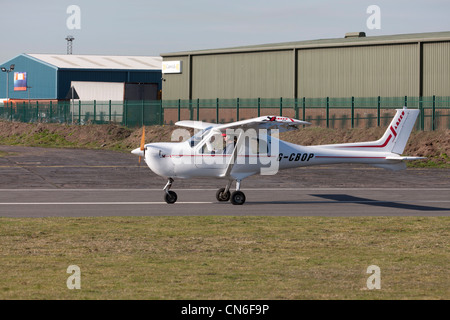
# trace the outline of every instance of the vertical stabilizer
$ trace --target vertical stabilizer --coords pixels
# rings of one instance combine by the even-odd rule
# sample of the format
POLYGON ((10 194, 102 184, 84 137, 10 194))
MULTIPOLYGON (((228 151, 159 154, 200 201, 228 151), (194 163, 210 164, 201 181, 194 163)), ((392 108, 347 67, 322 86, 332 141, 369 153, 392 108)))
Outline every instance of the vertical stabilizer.
POLYGON ((396 114, 382 137, 376 141, 352 143, 331 145, 321 146, 323 147, 345 149, 349 150, 390 152, 398 154, 402 154, 404 150, 420 110, 416 109, 408 109, 405 107, 402 109, 397 109, 396 114))

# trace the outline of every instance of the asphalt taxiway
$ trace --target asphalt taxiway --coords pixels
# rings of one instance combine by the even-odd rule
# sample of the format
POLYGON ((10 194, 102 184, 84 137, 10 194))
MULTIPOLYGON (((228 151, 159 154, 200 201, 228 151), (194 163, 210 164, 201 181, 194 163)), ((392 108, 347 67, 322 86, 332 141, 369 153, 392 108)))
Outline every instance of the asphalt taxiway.
POLYGON ((166 181, 152 173, 145 165, 138 166, 136 157, 131 154, 100 150, 60 149, 0 146, 0 217, 42 217, 59 216, 63 217, 98 216, 145 216, 236 215, 295 216, 450 216, 450 169, 409 169, 397 172, 357 165, 342 165, 284 170, 273 176, 252 176, 242 182, 242 189, 248 199, 243 206, 235 206, 228 202, 220 204, 215 198, 216 189, 224 186, 224 180, 209 179, 175 180, 172 190, 178 193, 178 202, 170 205, 164 202, 162 189, 166 181))

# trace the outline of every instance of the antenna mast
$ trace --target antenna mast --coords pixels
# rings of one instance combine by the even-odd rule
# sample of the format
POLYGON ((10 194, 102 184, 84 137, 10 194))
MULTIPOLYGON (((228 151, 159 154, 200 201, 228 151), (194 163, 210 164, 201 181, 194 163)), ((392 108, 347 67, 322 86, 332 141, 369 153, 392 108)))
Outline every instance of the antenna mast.
POLYGON ((67 40, 67 54, 70 55, 72 54, 72 42, 75 38, 73 36, 69 35, 64 39, 67 40))

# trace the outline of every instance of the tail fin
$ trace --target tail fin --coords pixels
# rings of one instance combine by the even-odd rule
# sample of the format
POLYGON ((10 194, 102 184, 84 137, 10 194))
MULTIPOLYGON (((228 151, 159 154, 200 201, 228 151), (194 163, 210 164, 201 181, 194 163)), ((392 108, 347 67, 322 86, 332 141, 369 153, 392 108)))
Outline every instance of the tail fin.
POLYGON ((397 109, 397 112, 384 135, 380 140, 387 141, 386 150, 397 154, 402 154, 405 148, 407 142, 411 133, 413 127, 420 112, 420 110, 416 109, 408 109, 405 107, 402 109, 397 109))
POLYGON ((402 109, 397 109, 397 112, 385 133, 378 141, 350 143, 337 145, 331 145, 332 147, 339 148, 358 150, 390 152, 398 154, 402 154, 404 150, 420 110, 416 109, 408 109, 405 107, 402 109))

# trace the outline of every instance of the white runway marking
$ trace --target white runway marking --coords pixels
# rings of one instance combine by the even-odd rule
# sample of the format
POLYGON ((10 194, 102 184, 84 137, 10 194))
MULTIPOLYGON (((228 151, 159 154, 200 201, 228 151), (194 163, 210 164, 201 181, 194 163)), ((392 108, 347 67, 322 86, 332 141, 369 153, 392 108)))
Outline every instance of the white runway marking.
MULTIPOLYGON (((8 203, 0 203, 0 205, 147 205, 162 204, 167 205, 167 203, 165 202, 31 202, 26 202, 18 203, 20 202, 13 203, 15 202, 12 202, 8 203)), ((176 202, 176 204, 211 204, 215 202, 213 202, 176 202)))
MULTIPOLYGON (((5 205, 160 205, 162 204, 167 205, 167 203, 163 201, 159 202, 18 202, 0 203, 0 206, 5 205)), ((305 200, 301 202, 308 203, 327 203, 325 202, 353 203, 357 204, 364 203, 371 203, 369 204, 392 202, 388 200, 384 201, 380 200, 343 201, 330 199, 328 200, 305 200)), ((412 200, 410 201, 394 201, 397 203, 450 203, 450 200, 412 200)), ((214 202, 176 202, 175 205, 186 204, 210 204, 219 203, 218 201, 214 202)), ((284 202, 292 202, 287 200, 284 202)))
MULTIPOLYGON (((242 188, 242 191, 348 191, 360 191, 364 190, 369 191, 438 191, 450 191, 450 188, 325 188, 316 187, 314 188, 242 188)), ((32 192, 34 191, 39 192, 43 191, 48 192, 84 192, 88 191, 93 192, 97 191, 100 192, 110 191, 111 192, 123 192, 127 191, 131 192, 146 191, 163 191, 163 188, 154 189, 156 188, 148 189, 109 189, 105 188, 101 189, 42 189, 37 188, 33 189, 0 189, 1 192, 32 192)), ((211 191, 211 188, 196 188, 191 189, 173 188, 173 190, 180 191, 211 191)))

